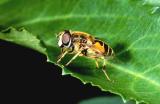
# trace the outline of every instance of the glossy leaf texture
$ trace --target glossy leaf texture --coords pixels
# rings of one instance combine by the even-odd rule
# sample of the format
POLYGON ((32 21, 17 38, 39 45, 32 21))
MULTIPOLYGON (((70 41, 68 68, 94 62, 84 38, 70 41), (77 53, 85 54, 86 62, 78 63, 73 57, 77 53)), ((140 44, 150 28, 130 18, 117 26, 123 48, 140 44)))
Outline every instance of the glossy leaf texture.
POLYGON ((48 61, 55 63, 57 59, 57 57, 60 53, 60 49, 57 44, 56 34, 66 29, 87 32, 109 44, 114 50, 116 55, 114 59, 107 61, 107 72, 112 81, 111 82, 106 79, 103 73, 100 69, 96 69, 94 60, 84 57, 79 57, 71 63, 71 65, 67 67, 63 66, 73 55, 68 55, 63 59, 62 63, 57 65, 63 68, 63 74, 70 74, 74 77, 78 78, 84 83, 92 83, 92 85, 100 87, 104 91, 109 91, 113 93, 117 94, 121 96, 126 100, 133 99, 139 102, 144 102, 150 104, 159 104, 160 100, 160 41, 159 43, 160 37, 160 2, 157 0, 66 0, 25 0, 2 0, 0 3, 0 15, 1 30, 6 27, 11 26, 18 28, 24 27, 27 30, 21 29, 24 31, 18 31, 12 28, 8 33, 2 32, 0 35, 0 39, 10 41, 34 49, 47 55, 48 61), (23 35, 25 36, 18 36, 23 35))

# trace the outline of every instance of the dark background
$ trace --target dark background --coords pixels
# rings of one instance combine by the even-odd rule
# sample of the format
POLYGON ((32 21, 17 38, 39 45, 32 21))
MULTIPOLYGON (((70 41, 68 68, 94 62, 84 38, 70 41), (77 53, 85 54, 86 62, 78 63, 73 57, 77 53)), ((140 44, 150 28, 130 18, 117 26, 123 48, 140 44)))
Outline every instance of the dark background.
POLYGON ((83 85, 81 81, 68 75, 66 76, 62 76, 61 73, 61 69, 50 63, 46 63, 46 56, 39 53, 30 49, 11 43, 0 40, 0 67, 1 85, 0 83, 1 89, 1 93, 0 91, 2 101, 5 101, 5 103, 11 102, 14 103, 27 103, 25 102, 32 103, 44 103, 46 104, 48 102, 54 104, 56 103, 61 104, 75 104, 82 100, 98 96, 102 96, 111 95, 111 94, 104 92, 101 91, 98 87, 94 87, 89 84, 83 85))

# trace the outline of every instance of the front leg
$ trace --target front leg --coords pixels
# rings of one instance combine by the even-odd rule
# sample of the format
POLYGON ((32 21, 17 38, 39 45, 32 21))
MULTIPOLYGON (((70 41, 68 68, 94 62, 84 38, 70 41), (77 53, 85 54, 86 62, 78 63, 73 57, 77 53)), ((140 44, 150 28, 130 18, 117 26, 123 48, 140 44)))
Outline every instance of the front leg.
POLYGON ((81 54, 81 51, 79 51, 79 52, 72 57, 72 59, 65 65, 67 66, 77 57, 81 54))
POLYGON ((64 56, 69 52, 67 51, 65 51, 61 53, 58 57, 57 63, 59 63, 64 56))
MULTIPOLYGON (((67 66, 75 59, 82 53, 83 53, 83 51, 87 49, 87 46, 86 48, 84 44, 79 44, 78 42, 78 47, 79 45, 78 50, 76 47, 77 51, 77 52, 66 65, 67 66)), ((75 46, 77 46, 76 44, 75 46)), ((74 46, 74 48, 75 48, 75 47, 74 46)), ((74 50, 74 49, 73 48, 73 50, 74 50)))

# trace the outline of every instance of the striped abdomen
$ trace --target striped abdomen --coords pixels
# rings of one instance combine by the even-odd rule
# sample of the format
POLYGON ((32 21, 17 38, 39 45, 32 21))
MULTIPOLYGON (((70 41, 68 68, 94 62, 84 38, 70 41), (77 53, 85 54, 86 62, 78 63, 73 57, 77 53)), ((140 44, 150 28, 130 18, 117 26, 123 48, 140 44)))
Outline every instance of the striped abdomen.
POLYGON ((97 50, 98 49, 102 52, 104 56, 113 56, 114 55, 114 51, 113 50, 109 45, 98 39, 96 39, 95 42, 95 44, 97 44, 96 48, 97 46, 97 50))

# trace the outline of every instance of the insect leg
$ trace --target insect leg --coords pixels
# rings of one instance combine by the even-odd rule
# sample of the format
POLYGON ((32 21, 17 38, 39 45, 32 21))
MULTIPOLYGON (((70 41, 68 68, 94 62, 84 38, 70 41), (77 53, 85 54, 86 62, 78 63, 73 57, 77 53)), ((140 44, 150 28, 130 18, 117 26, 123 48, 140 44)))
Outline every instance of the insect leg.
POLYGON ((64 56, 69 52, 67 51, 66 51, 62 53, 59 57, 57 61, 58 64, 64 56))
POLYGON ((98 59, 95 59, 96 68, 98 69, 99 68, 98 59))
POLYGON ((78 55, 82 52, 80 51, 76 54, 72 57, 72 59, 65 65, 68 66, 78 55))
POLYGON ((104 57, 103 61, 103 65, 102 70, 108 80, 111 81, 105 69, 106 67, 106 61, 104 57))

